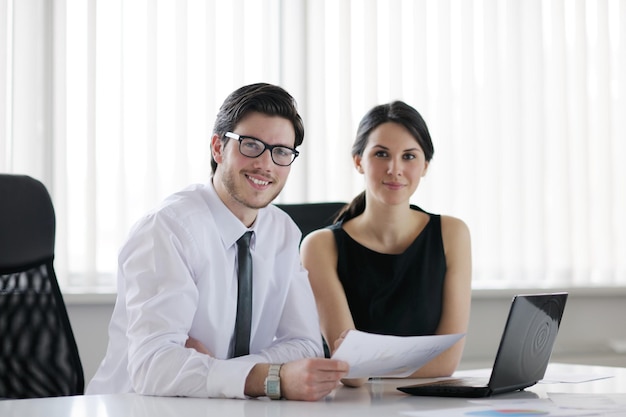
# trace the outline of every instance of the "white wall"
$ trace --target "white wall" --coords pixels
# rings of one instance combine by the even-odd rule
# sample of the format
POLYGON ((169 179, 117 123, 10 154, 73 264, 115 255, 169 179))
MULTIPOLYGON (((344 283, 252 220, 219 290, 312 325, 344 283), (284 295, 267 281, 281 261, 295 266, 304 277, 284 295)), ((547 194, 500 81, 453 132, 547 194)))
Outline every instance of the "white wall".
MULTIPOLYGON (((561 326, 552 357, 553 361, 626 367, 626 327, 623 322, 626 317, 626 287, 616 289, 576 289, 570 290, 561 326), (622 342, 622 352, 618 352, 612 347, 622 342)), ((472 301, 472 309, 465 350, 461 366, 463 368, 478 366, 491 366, 496 352, 514 290, 500 290, 493 292, 475 292, 472 301)), ((519 291, 520 293, 541 291, 519 291)))
MULTIPOLYGON (((626 343, 626 327, 623 323, 626 313, 626 288, 596 290, 586 289, 571 290, 552 360, 562 362, 620 366, 626 367, 626 352, 619 353, 610 347, 616 342, 626 343)), ((512 296, 516 292, 512 290, 499 290, 497 291, 475 291, 473 295, 472 310, 465 351, 461 365, 461 369, 477 367, 490 367, 494 358, 512 296)), ((107 327, 113 308, 114 296, 87 296, 66 294, 65 298, 70 318, 77 341, 87 381, 91 379, 104 355, 108 339, 107 334, 107 327)), ((517 291, 521 292, 540 292, 538 291, 517 291)))

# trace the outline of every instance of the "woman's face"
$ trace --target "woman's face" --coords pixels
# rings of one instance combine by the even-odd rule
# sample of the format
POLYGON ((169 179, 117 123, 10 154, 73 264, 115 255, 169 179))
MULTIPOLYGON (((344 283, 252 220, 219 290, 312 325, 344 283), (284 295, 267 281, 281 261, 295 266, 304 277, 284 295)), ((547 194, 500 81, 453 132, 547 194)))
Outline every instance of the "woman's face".
POLYGON ((369 198, 374 198, 391 205, 406 204, 419 185, 420 180, 426 173, 428 166, 424 153, 416 138, 412 136, 404 126, 393 122, 385 122, 371 132, 362 156, 354 156, 354 162, 357 170, 365 175, 366 191, 369 198))

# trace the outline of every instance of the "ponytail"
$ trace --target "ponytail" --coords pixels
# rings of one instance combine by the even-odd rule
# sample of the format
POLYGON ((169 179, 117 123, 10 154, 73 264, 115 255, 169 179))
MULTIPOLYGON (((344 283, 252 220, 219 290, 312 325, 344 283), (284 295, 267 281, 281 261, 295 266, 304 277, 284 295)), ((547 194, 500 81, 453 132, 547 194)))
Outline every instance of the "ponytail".
POLYGON ((334 222, 347 221, 363 213, 365 209, 366 202, 365 197, 365 191, 363 191, 354 198, 350 203, 343 207, 336 217, 334 222))

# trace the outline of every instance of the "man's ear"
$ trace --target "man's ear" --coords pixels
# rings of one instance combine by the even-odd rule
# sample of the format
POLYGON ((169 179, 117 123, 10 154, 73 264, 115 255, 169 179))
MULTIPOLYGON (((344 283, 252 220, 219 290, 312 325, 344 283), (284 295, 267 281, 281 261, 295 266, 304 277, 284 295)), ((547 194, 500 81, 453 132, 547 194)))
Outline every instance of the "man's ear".
POLYGON ((213 159, 219 164, 221 164, 223 159, 223 155, 224 143, 221 139, 221 138, 218 134, 214 134, 211 139, 211 150, 213 159))
POLYGON ((355 167, 358 172, 362 174, 364 173, 363 169, 361 165, 362 157, 359 155, 354 155, 353 158, 353 162, 355 167))

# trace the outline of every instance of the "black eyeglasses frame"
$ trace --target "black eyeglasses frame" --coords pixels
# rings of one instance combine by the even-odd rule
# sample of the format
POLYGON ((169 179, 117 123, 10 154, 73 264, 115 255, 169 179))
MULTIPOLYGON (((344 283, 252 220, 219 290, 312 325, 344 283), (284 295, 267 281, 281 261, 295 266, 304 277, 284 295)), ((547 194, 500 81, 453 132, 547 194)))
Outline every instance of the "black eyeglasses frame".
POLYGON ((288 147, 283 145, 270 145, 259 139, 251 136, 241 135, 229 131, 224 134, 224 137, 226 137, 237 140, 239 143, 239 152, 244 156, 251 158, 257 158, 261 156, 266 150, 269 150, 271 158, 274 164, 285 167, 291 165, 299 155, 299 151, 293 148, 288 147), (245 139, 249 139, 257 142, 263 145, 263 149, 258 155, 254 156, 249 155, 244 153, 241 148, 242 142, 245 139), (292 153, 293 157, 290 163, 285 165, 286 164, 277 163, 274 157, 274 149, 283 149, 287 150, 292 153))

